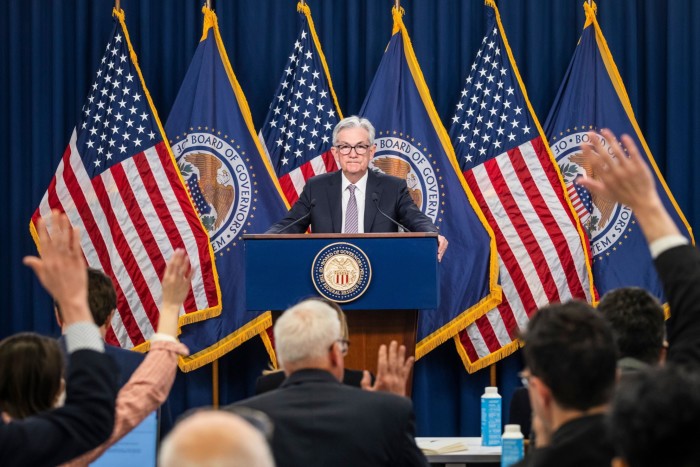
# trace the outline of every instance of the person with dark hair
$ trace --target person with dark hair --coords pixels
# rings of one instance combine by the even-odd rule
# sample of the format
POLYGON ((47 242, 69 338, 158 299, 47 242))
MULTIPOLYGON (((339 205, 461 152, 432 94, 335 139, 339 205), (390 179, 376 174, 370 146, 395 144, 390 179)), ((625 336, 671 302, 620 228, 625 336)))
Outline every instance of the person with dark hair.
POLYGON ((607 293, 602 297, 597 309, 611 326, 618 351, 618 368, 623 375, 640 371, 659 364, 665 360, 666 353, 665 344, 665 328, 663 308, 657 299, 644 289, 633 287, 626 287, 613 290, 607 293))
POLYGON ((8 422, 12 419, 22 419, 34 414, 49 410, 59 405, 64 388, 64 365, 62 353, 57 342, 53 339, 33 333, 19 333, 0 341, 0 400, 0 411, 4 420, 8 422), (22 384, 27 381, 31 381, 30 385, 22 384))
POLYGON ((618 455, 613 462, 613 467, 694 467, 700 464, 700 422, 700 375, 676 365, 658 368, 636 374, 632 384, 625 384, 618 389, 609 418, 612 439, 618 455))
MULTIPOLYGON (((88 268, 88 302, 90 311, 104 341, 109 324, 117 306, 117 294, 111 279, 101 271, 93 268, 88 268)), ((119 369, 117 382, 120 388, 124 386, 136 369, 144 361, 144 354, 114 346, 106 343, 105 352, 114 359, 119 369)), ((63 331, 64 327, 60 306, 54 302, 56 319, 63 331)), ((65 340, 63 336, 59 340, 61 348, 65 350, 65 340)))
MULTIPOLYGON (((41 283, 61 306, 66 324, 66 341, 70 364, 66 380, 66 400, 62 407, 8 422, 6 417, 0 418, 0 463, 3 467, 20 466, 54 466, 81 454, 105 441, 113 429, 116 386, 113 376, 116 368, 111 358, 104 354, 104 345, 89 311, 87 301, 87 278, 85 261, 80 246, 79 230, 73 228, 65 215, 53 212, 51 218, 52 231, 50 236, 43 220, 37 221, 37 232, 41 248, 41 257, 26 257, 23 262, 32 269, 41 283)), ((7 404, 4 394, 0 403, 4 407, 20 407, 20 403, 7 404)), ((13 361, 14 366, 32 365, 27 359, 13 361)), ((6 367, 0 375, 0 381, 10 379, 6 367)), ((53 387, 60 386, 60 372, 56 372, 53 387)), ((47 346, 47 350, 58 360, 56 353, 47 346)), ((48 404, 52 404, 56 397, 47 397, 48 404)), ((13 347, 12 341, 6 348, 13 347)), ((62 365, 56 361, 56 368, 62 365)))
POLYGON ((528 382, 529 395, 534 415, 533 426, 536 435, 537 445, 519 465, 530 466, 609 466, 614 452, 611 444, 605 435, 604 413, 613 394, 616 376, 616 351, 611 328, 592 307, 582 302, 571 301, 567 303, 547 306, 539 310, 531 319, 524 337, 525 345, 523 351, 526 367, 522 377, 528 382))

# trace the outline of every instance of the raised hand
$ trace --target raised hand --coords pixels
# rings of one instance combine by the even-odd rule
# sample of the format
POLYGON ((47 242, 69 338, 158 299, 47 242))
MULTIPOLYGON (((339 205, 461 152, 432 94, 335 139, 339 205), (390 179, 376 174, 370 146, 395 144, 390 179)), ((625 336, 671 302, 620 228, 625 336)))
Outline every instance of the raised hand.
POLYGON ((23 259, 23 263, 32 269, 43 286, 58 303, 61 308, 64 324, 69 325, 79 321, 93 321, 87 302, 87 268, 80 245, 80 229, 72 227, 66 215, 57 211, 51 211, 51 234, 50 236, 44 220, 39 218, 36 226, 39 239, 40 257, 28 256, 23 259))
POLYGON ((158 328, 158 332, 168 334, 174 337, 177 337, 177 329, 179 310, 187 295, 194 272, 184 250, 182 249, 176 249, 166 266, 162 281, 162 302, 158 328))
POLYGON ((408 379, 415 360, 413 356, 406 358, 406 347, 403 345, 399 346, 396 341, 391 341, 387 351, 387 345, 381 345, 378 354, 378 358, 377 373, 374 385, 372 387, 370 374, 365 369, 361 383, 361 387, 365 390, 372 391, 383 391, 392 393, 401 396, 406 396, 406 388, 408 379))

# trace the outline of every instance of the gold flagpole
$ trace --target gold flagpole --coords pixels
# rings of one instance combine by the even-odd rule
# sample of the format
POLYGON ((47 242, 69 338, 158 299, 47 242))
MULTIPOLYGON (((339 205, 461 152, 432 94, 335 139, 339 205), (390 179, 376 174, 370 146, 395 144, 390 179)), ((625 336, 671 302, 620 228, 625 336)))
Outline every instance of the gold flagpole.
POLYGON ((115 7, 116 11, 120 11, 121 7, 120 9, 120 0, 115 0, 115 7))
POLYGON ((211 0, 206 0, 205 5, 207 9, 211 10, 211 0))
POLYGON ((395 0, 395 7, 398 11, 400 8, 400 0, 395 0))

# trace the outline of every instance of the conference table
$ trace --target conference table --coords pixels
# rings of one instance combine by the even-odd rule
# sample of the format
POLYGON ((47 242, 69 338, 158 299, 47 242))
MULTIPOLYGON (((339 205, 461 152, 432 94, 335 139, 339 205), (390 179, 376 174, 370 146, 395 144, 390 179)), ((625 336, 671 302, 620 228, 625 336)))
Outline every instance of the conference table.
POLYGON ((467 449, 454 452, 441 454, 426 454, 426 457, 431 465, 440 465, 453 467, 480 464, 495 464, 500 463, 501 455, 501 446, 495 446, 491 447, 481 446, 481 437, 416 437, 417 444, 421 449, 430 448, 458 443, 464 444, 467 449))

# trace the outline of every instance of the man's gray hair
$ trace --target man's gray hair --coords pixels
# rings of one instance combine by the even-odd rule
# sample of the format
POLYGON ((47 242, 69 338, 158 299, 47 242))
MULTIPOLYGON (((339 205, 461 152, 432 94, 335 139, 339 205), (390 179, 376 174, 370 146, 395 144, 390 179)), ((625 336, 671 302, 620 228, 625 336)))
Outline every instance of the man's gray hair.
POLYGON ((287 363, 302 363, 308 360, 319 358, 327 354, 330 348, 341 336, 340 322, 336 311, 328 305, 318 300, 305 300, 285 311, 276 322, 274 328, 274 337, 277 357, 282 367, 287 363))
POLYGON ((263 434, 240 416, 224 411, 202 410, 177 423, 161 444, 158 462, 158 467, 274 467, 275 463, 269 446, 263 434))
POLYGON ((371 122, 367 119, 354 115, 345 118, 336 125, 333 131, 333 144, 335 145, 337 142, 338 135, 340 131, 351 128, 364 128, 369 134, 369 141, 370 145, 374 145, 375 129, 371 122))

